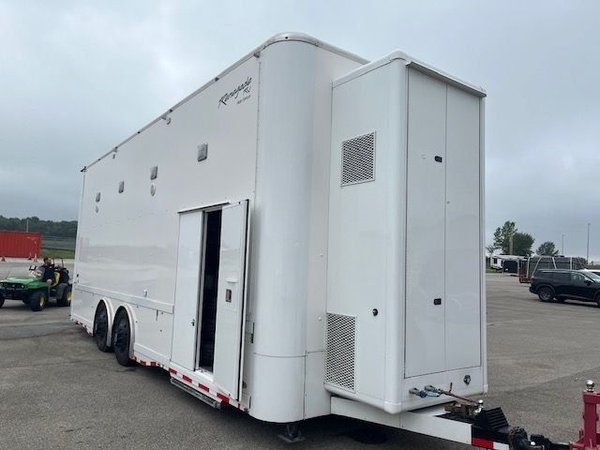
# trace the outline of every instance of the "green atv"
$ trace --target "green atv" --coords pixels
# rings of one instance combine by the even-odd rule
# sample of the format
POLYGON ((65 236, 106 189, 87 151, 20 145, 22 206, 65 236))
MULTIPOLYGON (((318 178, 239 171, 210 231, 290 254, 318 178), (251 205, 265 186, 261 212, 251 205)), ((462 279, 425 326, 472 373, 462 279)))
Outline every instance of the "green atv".
POLYGON ((69 306, 71 302, 72 290, 72 285, 70 281, 69 272, 65 267, 54 267, 54 282, 50 285, 46 282, 41 280, 44 272, 44 267, 38 267, 34 265, 29 268, 30 272, 29 276, 17 277, 9 277, 4 280, 0 280, 0 309, 6 300, 20 300, 24 303, 29 305, 32 311, 40 311, 46 307, 51 298, 55 298, 57 306, 69 306))

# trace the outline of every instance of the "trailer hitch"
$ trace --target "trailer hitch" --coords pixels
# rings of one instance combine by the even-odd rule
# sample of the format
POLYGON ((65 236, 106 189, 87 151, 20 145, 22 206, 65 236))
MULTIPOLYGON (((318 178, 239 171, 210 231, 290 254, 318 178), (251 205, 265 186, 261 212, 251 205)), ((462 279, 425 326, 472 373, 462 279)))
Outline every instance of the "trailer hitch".
POLYGON ((542 435, 532 435, 528 437, 527 433, 522 427, 515 427, 510 430, 508 440, 510 449, 515 450, 562 450, 571 448, 565 443, 556 443, 542 435))
MULTIPOLYGON (((422 398, 429 397, 439 397, 443 395, 455 398, 455 402, 445 406, 446 414, 440 417, 471 424, 472 445, 476 447, 494 449, 496 443, 507 445, 510 450, 585 450, 596 449, 596 447, 577 447, 564 443, 557 443, 540 434, 533 434, 529 436, 525 429, 518 427, 510 427, 508 421, 501 408, 497 407, 487 409, 483 407, 483 400, 474 400, 454 394, 452 390, 452 383, 448 390, 444 390, 427 384, 422 390, 413 387, 409 392, 422 398)), ((594 393, 595 405, 600 403, 600 393, 594 393)))

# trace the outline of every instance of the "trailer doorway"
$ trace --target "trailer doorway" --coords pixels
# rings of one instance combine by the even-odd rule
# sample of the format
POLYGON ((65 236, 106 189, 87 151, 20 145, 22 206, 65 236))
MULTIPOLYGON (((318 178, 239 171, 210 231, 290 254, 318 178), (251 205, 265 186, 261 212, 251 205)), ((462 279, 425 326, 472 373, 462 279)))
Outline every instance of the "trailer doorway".
POLYGON ((179 367, 201 373, 234 399, 239 399, 243 348, 242 338, 244 330, 246 262, 248 227, 248 200, 237 203, 213 206, 189 212, 181 212, 175 295, 172 350, 171 361, 179 367))
POLYGON ((203 238, 204 246, 201 280, 201 287, 198 300, 200 313, 200 326, 197 353, 197 368, 213 372, 216 328, 217 303, 221 236, 222 210, 206 211, 204 219, 204 234, 203 238))

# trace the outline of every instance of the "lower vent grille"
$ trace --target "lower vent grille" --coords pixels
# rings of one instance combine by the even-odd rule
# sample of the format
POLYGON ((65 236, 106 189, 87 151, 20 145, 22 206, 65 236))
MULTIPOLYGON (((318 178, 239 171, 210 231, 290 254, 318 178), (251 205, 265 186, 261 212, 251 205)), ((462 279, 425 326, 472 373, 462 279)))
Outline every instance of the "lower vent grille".
POLYGON ((355 390, 355 328, 356 318, 351 316, 327 313, 327 344, 326 367, 326 375, 325 382, 332 385, 353 391, 355 390))

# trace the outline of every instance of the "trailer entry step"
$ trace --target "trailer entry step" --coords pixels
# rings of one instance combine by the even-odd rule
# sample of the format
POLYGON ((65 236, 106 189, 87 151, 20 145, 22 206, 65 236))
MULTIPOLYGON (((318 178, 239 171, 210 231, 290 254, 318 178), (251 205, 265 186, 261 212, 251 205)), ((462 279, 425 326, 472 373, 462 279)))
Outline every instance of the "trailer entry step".
POLYGON ((209 405, 214 408, 219 409, 221 408, 221 402, 214 399, 202 393, 195 390, 186 384, 174 378, 170 379, 171 384, 181 389, 187 393, 195 397, 209 405))

